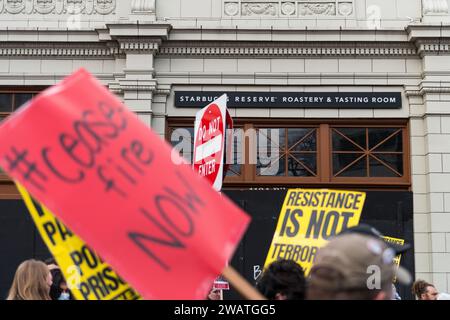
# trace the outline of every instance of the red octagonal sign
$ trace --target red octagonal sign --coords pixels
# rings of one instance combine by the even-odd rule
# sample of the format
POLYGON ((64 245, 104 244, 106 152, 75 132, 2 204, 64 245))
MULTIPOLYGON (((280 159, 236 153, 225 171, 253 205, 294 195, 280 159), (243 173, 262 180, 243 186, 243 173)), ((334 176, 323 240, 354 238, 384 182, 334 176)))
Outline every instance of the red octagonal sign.
POLYGON ((224 172, 224 155, 225 139, 227 124, 230 130, 232 126, 231 118, 228 113, 226 108, 227 96, 222 94, 222 96, 201 110, 196 115, 194 134, 194 151, 193 166, 195 171, 207 178, 217 192, 221 189, 224 172))

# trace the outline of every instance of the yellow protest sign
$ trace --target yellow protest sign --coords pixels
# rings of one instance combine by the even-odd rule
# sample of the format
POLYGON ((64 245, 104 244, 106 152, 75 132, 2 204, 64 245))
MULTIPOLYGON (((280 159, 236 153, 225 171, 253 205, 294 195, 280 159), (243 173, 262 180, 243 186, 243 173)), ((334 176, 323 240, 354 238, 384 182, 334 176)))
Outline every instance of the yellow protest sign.
POLYGON ((28 209, 43 240, 58 264, 67 282, 68 286, 77 300, 133 300, 140 299, 139 295, 113 271, 109 265, 102 261, 100 257, 87 246, 80 238, 75 235, 48 210, 43 206, 37 203, 30 195, 25 188, 18 184, 16 184, 19 191, 28 209))
MULTIPOLYGON (((395 238, 386 236, 383 236, 384 240, 387 242, 399 245, 404 245, 405 241, 404 239, 395 238)), ((401 254, 398 254, 393 260, 396 267, 397 268, 400 266, 401 254)), ((394 278, 393 282, 396 282, 396 278, 394 278)))
POLYGON ((344 229, 358 225, 365 200, 366 194, 362 192, 320 189, 291 189, 287 192, 279 218, 275 232, 265 263, 265 268, 274 261, 281 259, 293 260, 300 264, 304 270, 308 275, 318 249, 326 244, 329 238, 339 233, 344 229))

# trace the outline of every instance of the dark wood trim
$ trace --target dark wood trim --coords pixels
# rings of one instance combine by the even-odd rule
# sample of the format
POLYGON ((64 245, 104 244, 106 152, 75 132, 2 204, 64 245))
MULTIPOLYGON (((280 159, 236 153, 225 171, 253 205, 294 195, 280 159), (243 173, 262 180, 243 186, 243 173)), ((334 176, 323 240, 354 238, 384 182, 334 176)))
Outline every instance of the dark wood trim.
POLYGON ((0 86, 0 93, 38 93, 44 90, 50 86, 0 86))
POLYGON ((331 149, 332 143, 331 135, 329 133, 329 124, 321 124, 318 133, 318 137, 317 141, 318 145, 318 175, 320 178, 320 182, 324 183, 328 182, 332 173, 332 158, 328 156, 327 152, 331 149))
POLYGON ((9 199, 21 199, 21 197, 14 183, 10 180, 8 181, 1 181, 0 184, 0 200, 9 199))
MULTIPOLYGON (((324 187, 349 186, 364 186, 368 188, 381 188, 411 190, 410 155, 409 136, 408 132, 409 124, 408 119, 286 119, 282 118, 262 119, 240 118, 235 120, 235 127, 243 126, 244 130, 262 128, 287 128, 296 127, 317 128, 317 177, 263 176, 256 176, 256 165, 249 164, 250 155, 249 140, 247 136, 244 137, 246 163, 241 166, 241 177, 227 177, 224 182, 225 186, 235 187, 284 186, 320 186, 324 187), (366 128, 366 145, 368 149, 368 128, 398 128, 402 130, 403 146, 403 152, 397 152, 394 154, 403 154, 403 164, 404 170, 402 177, 333 177, 332 138, 332 129, 341 127, 352 128, 366 128)), ((169 118, 167 128, 182 126, 188 127, 193 125, 193 118, 169 118)), ((365 149, 360 155, 366 154, 365 149)))

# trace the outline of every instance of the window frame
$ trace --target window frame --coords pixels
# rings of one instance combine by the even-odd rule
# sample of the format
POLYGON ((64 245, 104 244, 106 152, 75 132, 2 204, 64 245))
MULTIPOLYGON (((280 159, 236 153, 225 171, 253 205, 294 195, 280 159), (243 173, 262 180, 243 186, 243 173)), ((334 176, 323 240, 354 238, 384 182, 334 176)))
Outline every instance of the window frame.
MULTIPOLYGON (((321 175, 320 158, 320 126, 316 124, 298 124, 268 123, 266 124, 262 123, 254 125, 253 123, 252 128, 256 129, 261 128, 315 128, 317 131, 317 140, 316 159, 317 172, 316 176, 295 177, 289 176, 258 176, 256 173, 256 165, 244 164, 247 166, 254 166, 253 178, 255 183, 281 184, 290 183, 298 183, 299 178, 305 183, 319 183, 321 175)), ((246 145, 246 151, 249 152, 247 143, 246 145)), ((287 139, 287 136, 284 138, 287 139)))
POLYGON ((330 126, 330 136, 329 134, 330 151, 333 152, 332 147, 332 139, 331 128, 359 128, 363 127, 374 128, 401 128, 402 132, 403 148, 402 152, 403 166, 403 173, 402 177, 335 177, 332 171, 333 165, 333 161, 332 152, 329 161, 329 165, 331 169, 330 177, 332 182, 341 183, 345 184, 350 183, 362 184, 367 183, 367 179, 370 179, 370 184, 395 184, 404 185, 402 184, 410 185, 410 162, 407 160, 410 159, 409 146, 408 123, 400 124, 390 124, 384 123, 382 124, 363 125, 355 124, 350 125, 342 124, 338 124, 330 126))
MULTIPOLYGON (((409 119, 329 119, 316 119, 256 118, 240 118, 234 120, 236 127, 240 127, 246 130, 253 128, 294 128, 317 127, 317 177, 285 177, 256 176, 256 165, 248 164, 249 151, 248 138, 244 140, 246 163, 242 165, 241 176, 237 177, 227 177, 224 181, 224 187, 228 188, 251 187, 312 187, 329 188, 336 187, 340 188, 363 187, 367 189, 382 189, 411 190, 410 138, 409 133, 409 119), (402 129, 403 149, 403 177, 333 177, 332 136, 332 128, 336 127, 362 127, 377 128, 393 127, 402 129)), ((192 128, 195 118, 167 117, 166 122, 166 137, 169 141, 169 134, 171 128, 184 126, 192 128)))
MULTIPOLYGON (((13 95, 11 103, 12 103, 11 110, 12 110, 15 103, 15 95, 24 93, 36 95, 47 88, 46 86, 29 86, 25 87, 7 86, 0 86, 0 94, 11 94, 13 95)), ((17 191, 14 184, 7 174, 0 171, 0 199, 20 199, 20 196, 17 191)), ((16 110, 9 112, 0 112, 0 122, 14 112, 16 110)))

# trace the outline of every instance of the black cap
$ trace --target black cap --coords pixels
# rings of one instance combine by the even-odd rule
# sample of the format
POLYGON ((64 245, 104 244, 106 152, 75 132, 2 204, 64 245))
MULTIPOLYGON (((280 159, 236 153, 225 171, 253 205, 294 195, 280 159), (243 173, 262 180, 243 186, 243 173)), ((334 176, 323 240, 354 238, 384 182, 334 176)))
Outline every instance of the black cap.
POLYGON ((375 238, 379 239, 385 242, 388 246, 394 250, 397 255, 405 252, 411 248, 412 247, 408 244, 399 245, 399 244, 392 243, 383 238, 383 234, 382 234, 375 228, 367 224, 358 224, 360 225, 343 230, 339 235, 347 234, 352 233, 356 233, 371 236, 375 238))

